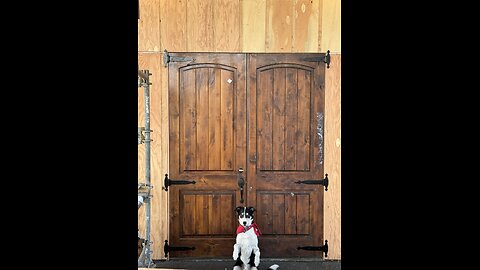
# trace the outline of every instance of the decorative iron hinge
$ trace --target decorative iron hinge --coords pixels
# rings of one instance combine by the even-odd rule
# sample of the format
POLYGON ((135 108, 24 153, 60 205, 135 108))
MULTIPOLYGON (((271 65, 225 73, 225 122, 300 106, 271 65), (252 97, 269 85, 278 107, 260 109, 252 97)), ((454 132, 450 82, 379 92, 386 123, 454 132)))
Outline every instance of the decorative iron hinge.
POLYGON ((328 178, 328 174, 325 174, 325 178, 321 180, 309 180, 297 181, 294 183, 301 184, 309 184, 313 185, 318 184, 325 186, 325 191, 328 191, 328 186, 329 182, 328 178))
POLYGON ((194 62, 196 58, 186 57, 171 56, 165 48, 163 55, 164 66, 167 67, 169 62, 194 62))
POLYGON ((313 62, 323 62, 327 64, 327 68, 329 68, 330 60, 330 53, 329 49, 325 55, 326 56, 320 57, 316 57, 306 58, 302 59, 302 61, 313 62))
POLYGON ((168 187, 171 185, 179 185, 194 184, 197 182, 193 180, 173 180, 168 178, 168 174, 165 174, 164 183, 164 187, 161 188, 168 192, 168 187))
POLYGON ((176 246, 171 246, 168 244, 168 240, 165 240, 164 249, 165 257, 167 257, 168 253, 171 251, 180 251, 195 250, 195 247, 184 247, 180 246, 174 247, 176 246))
POLYGON ((329 241, 325 240, 325 245, 321 246, 305 246, 297 247, 297 250, 301 250, 316 251, 320 251, 324 252, 326 258, 327 256, 328 258, 328 242, 329 241))

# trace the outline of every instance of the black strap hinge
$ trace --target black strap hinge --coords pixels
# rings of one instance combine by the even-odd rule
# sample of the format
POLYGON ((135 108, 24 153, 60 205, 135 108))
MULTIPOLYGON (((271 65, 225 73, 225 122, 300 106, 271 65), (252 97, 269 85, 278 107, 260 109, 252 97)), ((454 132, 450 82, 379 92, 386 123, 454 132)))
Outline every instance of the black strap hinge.
POLYGON ((328 178, 328 174, 325 174, 325 178, 320 180, 309 180, 297 181, 294 183, 301 184, 307 184, 314 185, 319 184, 325 186, 325 191, 328 191, 328 186, 329 182, 328 178))
POLYGON ((330 62, 330 53, 329 49, 325 55, 326 56, 320 57, 316 57, 306 58, 302 59, 302 61, 313 62, 323 62, 327 64, 327 68, 329 68, 330 62))
POLYGON ((301 250, 316 251, 320 251, 324 252, 326 258, 327 256, 328 258, 328 242, 329 241, 325 240, 325 245, 319 246, 303 246, 297 247, 297 250, 301 250))
POLYGON ((180 251, 195 250, 195 247, 184 247, 180 246, 174 247, 176 246, 171 246, 168 244, 168 240, 165 240, 164 249, 165 257, 167 257, 168 253, 171 251, 180 251))
POLYGON ((164 66, 167 67, 168 67, 168 63, 173 62, 194 62, 195 60, 195 58, 187 57, 183 57, 171 56, 165 48, 163 55, 164 66))
POLYGON ((164 187, 161 188, 168 192, 168 187, 171 185, 179 185, 194 184, 197 182, 193 180, 173 180, 168 178, 168 174, 165 174, 164 183, 164 187))

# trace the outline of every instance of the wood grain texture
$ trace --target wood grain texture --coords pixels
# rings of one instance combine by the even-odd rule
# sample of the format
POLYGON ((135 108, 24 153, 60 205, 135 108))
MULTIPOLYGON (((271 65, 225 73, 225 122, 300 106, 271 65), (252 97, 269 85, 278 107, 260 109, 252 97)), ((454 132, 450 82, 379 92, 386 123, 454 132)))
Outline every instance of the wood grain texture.
POLYGON ((214 38, 213 5, 213 0, 189 0, 186 5, 187 17, 186 23, 187 41, 187 51, 197 52, 214 51, 214 38))
POLYGON ((214 51, 219 52, 235 52, 240 50, 241 46, 241 38, 240 40, 242 30, 241 19, 241 9, 240 0, 213 0, 213 12, 214 24, 213 35, 214 51))
MULTIPOLYGON (((165 210, 157 212, 152 211, 152 217, 161 221, 156 226, 162 230, 152 230, 152 235, 156 235, 153 251, 153 259, 163 259, 163 240, 168 234, 169 222, 164 222, 168 218, 160 216, 168 214, 164 211, 168 208, 168 193, 161 190, 163 174, 168 172, 169 157, 168 146, 169 131, 168 122, 168 95, 167 68, 163 67, 161 51, 165 48, 169 51, 193 51, 192 47, 187 49, 187 0, 141 0, 138 40, 139 52, 158 52, 158 56, 153 56, 146 53, 139 54, 139 65, 151 65, 150 69, 154 76, 160 76, 160 85, 152 85, 152 91, 160 86, 158 90, 160 103, 156 109, 152 103, 152 140, 155 135, 157 140, 151 144, 160 143, 154 147, 158 156, 152 157, 152 165, 158 166, 158 172, 152 167, 152 181, 159 188, 154 190, 159 196, 154 197, 153 204, 164 200, 160 208, 165 210), (140 63, 140 58, 148 56, 160 59, 159 65, 152 65, 146 62, 140 63), (153 127, 155 119, 160 122, 157 126, 153 127), (155 179, 153 173, 158 173, 155 179), (159 49, 157 43, 161 44, 159 49), (159 20, 155 21, 157 16, 159 20)), ((328 48, 332 52, 340 52, 340 0, 315 0, 311 1, 293 0, 286 4, 279 4, 284 10, 279 14, 287 13, 291 14, 291 44, 289 49, 284 51, 303 52, 315 51, 312 43, 317 42, 317 51, 325 52, 328 48), (315 20, 317 15, 318 25, 312 27, 311 20, 315 20), (317 38, 309 38, 315 35, 315 27, 317 31, 317 38), (305 12, 301 12, 303 2, 305 6, 305 12), (318 8, 318 14, 314 14, 318 8)), ((229 19, 236 21, 239 15, 241 47, 234 50, 236 36, 225 35, 228 39, 221 40, 219 48, 215 44, 219 37, 219 29, 231 30, 234 25, 224 25, 216 18, 227 15, 221 10, 217 10, 213 5, 213 29, 208 39, 214 40, 212 50, 229 50, 241 52, 266 52, 267 35, 277 41, 285 32, 277 34, 267 31, 267 4, 278 1, 255 0, 239 0, 240 14, 231 13, 229 19)), ((328 166, 340 166, 339 150, 337 146, 339 135, 331 134, 332 130, 328 123, 337 122, 340 126, 340 111, 329 111, 331 107, 329 94, 334 94, 326 90, 325 133, 325 172, 329 174, 331 187, 340 181, 340 170, 336 180, 332 170, 328 166), (338 153, 332 153, 332 147, 336 147, 338 153)), ((340 248, 340 220, 330 222, 325 212, 325 239, 329 239, 330 247, 329 258, 340 258, 340 252, 334 257, 334 237, 338 240, 337 248, 340 248)), ((138 162, 139 180, 144 179, 143 152, 143 146, 139 145, 138 162)), ((336 80, 339 85, 340 69, 336 70, 326 69, 327 81, 336 80), (332 72, 336 74, 335 78, 327 79, 332 72)), ((325 207, 333 207, 331 201, 339 200, 329 188, 325 198, 325 207)), ((237 2, 224 0, 224 5, 234 9, 237 2)), ((139 228, 143 227, 144 217, 140 208, 139 213, 139 228)), ((142 105, 139 97, 139 119, 143 117, 142 105)), ((272 25, 278 19, 272 17, 272 25)), ((270 46, 270 52, 274 49, 270 46)))
POLYGON ((265 52, 266 30, 266 0, 242 0, 242 45, 241 50, 244 52, 265 52))
POLYGON ((161 51, 160 40, 160 0, 139 0, 140 16, 138 23, 138 51, 161 51))
POLYGON ((322 30, 320 48, 320 52, 325 52, 329 49, 331 53, 341 53, 341 0, 323 0, 321 23, 322 30))
POLYGON ((266 11, 266 52, 292 52, 292 39, 293 23, 292 12, 293 0, 267 0, 266 11))
POLYGON ((292 24, 293 22, 292 31, 292 52, 318 52, 319 28, 319 11, 320 13, 319 5, 322 0, 294 0, 293 5, 292 24))
POLYGON ((326 69, 325 94, 326 101, 325 112, 325 173, 328 173, 329 183, 328 191, 324 192, 324 238, 328 240, 329 248, 328 259, 341 259, 341 144, 341 84, 341 54, 332 54, 330 68, 326 69))
POLYGON ((187 0, 162 0, 160 7, 160 15, 161 19, 160 26, 162 50, 173 51, 187 51, 187 29, 186 25, 187 21, 187 0))
MULTIPOLYGON (((154 130, 151 134, 151 169, 151 183, 154 187, 152 190, 153 197, 151 201, 151 239, 153 242, 153 259, 159 259, 164 258, 163 247, 164 240, 167 240, 168 234, 168 219, 166 205, 168 205, 168 194, 160 188, 163 186, 163 177, 167 170, 168 156, 164 153, 167 140, 163 137, 168 136, 168 125, 166 129, 164 125, 169 123, 164 120, 166 116, 165 106, 168 109, 165 102, 165 93, 161 91, 162 87, 161 77, 162 61, 160 53, 138 53, 138 63, 140 69, 148 69, 151 74, 150 81, 152 84, 150 87, 150 100, 151 130, 154 130)), ((139 150, 138 170, 139 182, 145 182, 145 163, 144 144, 138 146, 139 150)), ((144 126, 143 100, 143 91, 139 87, 139 117, 138 115, 139 126, 144 126)), ((139 211, 139 230, 144 238, 145 226, 144 206, 139 211)))

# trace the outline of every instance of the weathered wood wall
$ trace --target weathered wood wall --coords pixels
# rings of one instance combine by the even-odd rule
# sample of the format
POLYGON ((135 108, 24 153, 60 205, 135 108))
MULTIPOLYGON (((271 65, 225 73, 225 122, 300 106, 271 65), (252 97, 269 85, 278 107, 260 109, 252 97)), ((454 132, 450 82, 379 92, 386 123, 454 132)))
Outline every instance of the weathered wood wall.
MULTIPOLYGON (((332 63, 326 74, 325 141, 325 172, 329 174, 330 187, 325 196, 324 234, 329 243, 329 259, 340 259, 340 125, 340 58, 341 49, 340 30, 340 0, 140 0, 140 18, 138 22, 138 60, 140 69, 149 69, 152 74, 151 99, 152 158, 151 176, 153 187, 151 237, 154 242, 153 259, 164 259, 163 244, 168 236, 168 194, 161 189, 164 174, 168 172, 168 115, 167 92, 167 69, 163 65, 162 50, 182 52, 325 52, 329 49, 332 55, 332 63)), ((144 145, 139 145, 139 182, 144 182, 144 145)), ((143 126, 143 91, 139 87, 139 126, 143 126)), ((142 208, 139 212, 139 228, 144 232, 144 213, 142 208)))

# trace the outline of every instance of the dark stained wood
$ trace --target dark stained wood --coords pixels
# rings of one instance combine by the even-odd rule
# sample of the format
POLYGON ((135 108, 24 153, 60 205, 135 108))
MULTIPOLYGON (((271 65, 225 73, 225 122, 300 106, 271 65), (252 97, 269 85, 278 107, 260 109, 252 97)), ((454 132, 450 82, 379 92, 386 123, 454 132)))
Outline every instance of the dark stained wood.
POLYGON ((285 122, 286 84, 286 79, 285 68, 275 68, 274 71, 273 96, 273 101, 272 108, 273 106, 272 131, 272 170, 285 170, 285 122))
POLYGON ((309 195, 307 194, 300 194, 296 196, 297 201, 296 218, 297 223, 296 226, 297 234, 303 234, 307 235, 311 232, 309 231, 310 223, 310 206, 309 195))
POLYGON ((272 212, 273 220, 273 227, 272 234, 285 234, 285 195, 283 194, 273 194, 272 212))
POLYGON ((298 84, 298 109, 297 113, 298 117, 297 142, 297 170, 302 170, 307 171, 310 167, 310 142, 313 130, 311 130, 312 119, 310 101, 310 92, 311 94, 310 85, 311 87, 310 78, 310 72, 301 69, 297 71, 298 77, 297 86, 298 84))
POLYGON ((320 120, 323 116, 324 104, 323 79, 325 70, 321 64, 313 62, 303 62, 301 58, 318 57, 320 54, 248 54, 248 79, 247 95, 251 97, 248 105, 249 119, 249 152, 248 183, 253 186, 246 199, 258 208, 257 217, 260 228, 264 234, 259 241, 263 257, 322 257, 322 252, 297 250, 297 246, 316 246, 323 245, 323 189, 319 186, 295 184, 295 181, 311 179, 322 179, 324 175, 322 157, 322 137, 317 135, 317 130, 322 128, 320 120))
POLYGON ((197 120, 196 111, 196 70, 189 70, 181 73, 181 81, 184 94, 182 95, 180 112, 182 113, 181 123, 182 143, 180 146, 182 152, 181 156, 182 160, 183 170, 196 170, 196 118, 197 120))
POLYGON ((272 140, 273 140, 272 133, 273 129, 272 116, 273 115, 272 100, 274 77, 274 70, 272 69, 259 72, 259 77, 257 99, 258 106, 256 109, 258 112, 257 122, 258 130, 258 137, 259 145, 258 152, 259 166, 260 170, 272 170, 273 166, 272 159, 273 159, 272 140))
POLYGON ((169 187, 170 223, 169 243, 174 246, 196 246, 194 251, 174 251, 169 257, 197 257, 230 258, 238 224, 234 212, 235 206, 254 206, 257 210, 255 217, 263 234, 259 240, 262 257, 323 257, 322 252, 297 250, 298 246, 323 246, 323 186, 299 185, 294 181, 323 178, 323 134, 316 134, 323 129, 324 99, 324 63, 302 62, 302 58, 317 57, 322 54, 246 54, 172 53, 172 56, 191 57, 196 59, 194 63, 176 62, 169 64, 169 93, 170 161, 169 176, 173 179, 192 179, 198 182, 194 185, 175 185, 169 187), (237 182, 239 168, 243 168, 246 182, 244 194, 245 203, 239 203, 240 194, 237 182))
MULTIPOLYGON (((297 222, 296 218, 297 206, 296 196, 286 195, 285 198, 285 234, 296 234, 296 228, 297 222)), ((306 205, 302 207, 308 207, 308 205, 306 205)))
POLYGON ((170 179, 195 180, 195 185, 173 185, 169 187, 170 226, 169 237, 169 244, 173 246, 195 246, 195 251, 171 251, 169 257, 230 257, 235 239, 236 222, 234 212, 239 196, 237 181, 237 168, 246 167, 246 86, 245 80, 246 63, 244 54, 221 54, 211 55, 207 53, 171 53, 172 56, 196 58, 194 65, 187 62, 170 62, 169 67, 169 126, 170 130, 169 153, 169 175, 170 179))
POLYGON ((217 211, 220 209, 220 199, 221 199, 220 195, 216 194, 213 194, 208 196, 208 221, 209 219, 208 233, 213 235, 222 233, 222 224, 221 211, 217 211))
POLYGON ((234 169, 233 166, 234 148, 233 150, 234 142, 233 143, 234 129, 233 123, 234 115, 234 90, 233 73, 230 71, 221 70, 220 82, 221 88, 221 107, 219 108, 221 115, 221 143, 220 141, 221 149, 221 170, 230 170, 234 169))
POLYGON ((195 230, 196 220, 195 221, 196 213, 196 196, 194 195, 184 195, 182 199, 183 203, 183 207, 182 212, 184 213, 182 222, 183 226, 183 235, 191 235, 195 234, 195 230))
POLYGON ((285 111, 286 115, 285 136, 285 170, 296 170, 297 139, 296 139, 298 123, 298 101, 297 78, 297 70, 292 68, 286 68, 286 106, 285 111))
POLYGON ((209 82, 208 78, 209 74, 209 68, 197 68, 196 71, 196 76, 195 80, 196 84, 196 104, 197 117, 196 140, 196 170, 208 170, 209 168, 208 164, 209 160, 209 131, 209 94, 208 90, 209 82))
POLYGON ((221 170, 221 141, 220 143, 221 135, 221 110, 219 110, 220 106, 221 85, 220 83, 221 74, 221 70, 212 68, 209 68, 209 114, 208 118, 209 124, 209 140, 208 138, 209 146, 208 150, 209 154, 209 170, 221 170))

